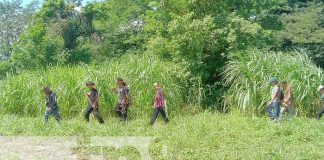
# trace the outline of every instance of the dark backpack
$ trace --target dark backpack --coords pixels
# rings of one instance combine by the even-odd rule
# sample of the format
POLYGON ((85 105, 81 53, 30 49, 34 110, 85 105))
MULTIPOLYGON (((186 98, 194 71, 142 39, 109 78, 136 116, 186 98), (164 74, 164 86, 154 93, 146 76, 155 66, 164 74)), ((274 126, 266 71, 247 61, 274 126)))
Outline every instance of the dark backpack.
POLYGON ((284 97, 284 94, 281 88, 280 91, 280 101, 283 101, 284 97))

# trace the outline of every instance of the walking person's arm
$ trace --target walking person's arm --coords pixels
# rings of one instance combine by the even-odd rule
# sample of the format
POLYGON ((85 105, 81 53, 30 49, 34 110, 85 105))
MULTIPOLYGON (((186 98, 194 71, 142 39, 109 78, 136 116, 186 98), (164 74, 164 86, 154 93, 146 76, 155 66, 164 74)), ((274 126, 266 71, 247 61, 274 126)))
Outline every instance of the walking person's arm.
POLYGON ((152 98, 152 108, 154 109, 156 107, 154 106, 155 104, 156 95, 152 98))
POLYGON ((271 100, 268 105, 271 105, 276 98, 277 98, 279 94, 279 90, 278 90, 275 95, 274 94, 271 98, 271 100))
POLYGON ((111 89, 113 93, 118 94, 117 88, 116 87, 111 89))
POLYGON ((98 98, 98 96, 94 97, 94 100, 92 104, 93 108, 96 109, 97 108, 99 103, 98 98))
POLYGON ((291 102, 292 98, 292 92, 289 87, 288 91, 289 90, 287 95, 285 95, 284 99, 284 103, 287 105, 291 105, 287 103, 291 102))
POLYGON ((128 89, 124 89, 123 92, 122 108, 122 111, 125 112, 126 110, 126 109, 128 102, 128 97, 129 99, 128 94, 128 89))

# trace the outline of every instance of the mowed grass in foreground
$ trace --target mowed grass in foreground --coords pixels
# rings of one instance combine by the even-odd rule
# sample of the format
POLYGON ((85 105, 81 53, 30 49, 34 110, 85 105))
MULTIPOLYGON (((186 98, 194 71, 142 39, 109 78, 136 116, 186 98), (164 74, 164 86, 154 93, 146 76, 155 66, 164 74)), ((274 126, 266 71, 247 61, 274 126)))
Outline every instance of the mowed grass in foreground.
POLYGON ((149 149, 152 159, 293 159, 324 159, 324 120, 320 121, 314 119, 304 118, 298 118, 278 123, 269 122, 265 117, 244 117, 235 114, 223 115, 209 112, 205 112, 195 115, 191 115, 172 117, 171 122, 165 126, 160 118, 153 127, 148 125, 148 117, 144 117, 140 119, 132 119, 126 124, 113 117, 106 118, 106 124, 102 125, 93 120, 88 125, 81 119, 64 120, 61 124, 56 123, 52 118, 49 124, 43 124, 42 117, 36 118, 22 118, 10 115, 2 115, 0 118, 0 134, 3 136, 49 136, 54 138, 54 136, 77 136, 80 140, 80 147, 73 150, 81 159, 87 159, 87 155, 91 153, 99 153, 103 151, 106 159, 118 159, 121 155, 129 159, 140 159, 138 151, 131 147, 125 147, 118 149, 111 147, 106 147, 102 149, 94 147, 90 148, 86 146, 91 136, 107 136, 120 137, 124 136, 147 137, 154 137, 149 149))

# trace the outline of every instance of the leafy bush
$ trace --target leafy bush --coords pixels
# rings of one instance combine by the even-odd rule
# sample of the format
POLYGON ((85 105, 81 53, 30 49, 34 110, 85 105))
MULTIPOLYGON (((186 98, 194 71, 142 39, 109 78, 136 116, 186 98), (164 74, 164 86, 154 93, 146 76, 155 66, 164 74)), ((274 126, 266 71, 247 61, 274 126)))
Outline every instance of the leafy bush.
POLYGON ((225 105, 229 109, 236 107, 243 111, 251 112, 254 114, 258 114, 263 113, 265 105, 266 105, 270 98, 270 86, 268 82, 270 77, 275 76, 279 78, 279 80, 287 80, 293 90, 295 102, 295 106, 300 114, 306 115, 314 113, 317 109, 317 104, 318 94, 316 90, 317 86, 324 81, 323 70, 317 68, 306 54, 302 52, 285 53, 263 52, 256 50, 252 50, 245 52, 233 53, 229 58, 230 60, 225 68, 224 75, 224 82, 229 88, 228 92, 225 95, 225 105))
POLYGON ((142 55, 128 55, 102 64, 94 65, 83 65, 62 67, 52 66, 48 70, 29 72, 24 72, 17 76, 10 76, 6 79, 0 82, 1 94, 0 92, 1 113, 12 113, 22 115, 28 115, 35 116, 43 113, 44 109, 44 95, 41 91, 42 87, 49 85, 58 96, 58 101, 63 117, 74 116, 82 113, 85 108, 87 101, 84 95, 88 91, 85 87, 85 82, 91 80, 95 82, 100 95, 100 108, 104 115, 113 114, 113 106, 117 96, 111 92, 111 88, 115 87, 115 78, 122 77, 128 83, 131 91, 132 102, 131 111, 131 116, 138 116, 148 112, 151 113, 151 103, 155 92, 152 86, 153 82, 160 82, 164 89, 170 111, 178 111, 187 98, 191 102, 195 102, 195 98, 199 99, 194 91, 200 90, 192 87, 193 92, 186 90, 189 75, 184 68, 169 62, 163 62, 154 56, 142 55), (188 98, 189 92, 196 96, 188 98))
POLYGON ((1 61, 0 64, 0 78, 4 78, 8 73, 13 71, 13 67, 12 63, 8 60, 4 60, 6 61, 1 61))

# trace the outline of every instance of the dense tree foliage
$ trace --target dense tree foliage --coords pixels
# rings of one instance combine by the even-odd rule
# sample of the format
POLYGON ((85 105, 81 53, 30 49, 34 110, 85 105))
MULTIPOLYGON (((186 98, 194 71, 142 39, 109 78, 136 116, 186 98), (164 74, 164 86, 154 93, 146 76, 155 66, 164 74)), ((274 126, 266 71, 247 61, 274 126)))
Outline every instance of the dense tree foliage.
POLYGON ((32 3, 25 7, 21 7, 21 1, 17 0, 13 0, 15 1, 1 1, 0 4, 0 54, 2 59, 7 59, 8 57, 9 59, 12 54, 12 50, 13 44, 19 40, 19 38, 20 34, 24 31, 27 26, 28 23, 31 18, 37 7, 38 3, 37 1, 33 1, 32 3))
POLYGON ((36 10, 38 5, 38 1, 34 1, 25 7, 21 7, 22 2, 18 0, 8 1, 4 0, 6 1, 0 1, 0 57, 1 61, 0 66, 0 75, 4 75, 6 72, 11 71, 13 66, 10 60, 13 54, 13 49, 14 43, 18 42, 20 34, 23 33, 31 19, 33 14, 36 10))
POLYGON ((281 29, 276 31, 274 34, 277 40, 277 45, 275 49, 286 50, 296 49, 297 48, 307 50, 309 54, 314 60, 315 62, 323 68, 324 66, 324 8, 324 4, 321 0, 299 1, 291 1, 287 4, 283 4, 279 7, 273 10, 271 14, 277 15, 281 23, 281 29))

